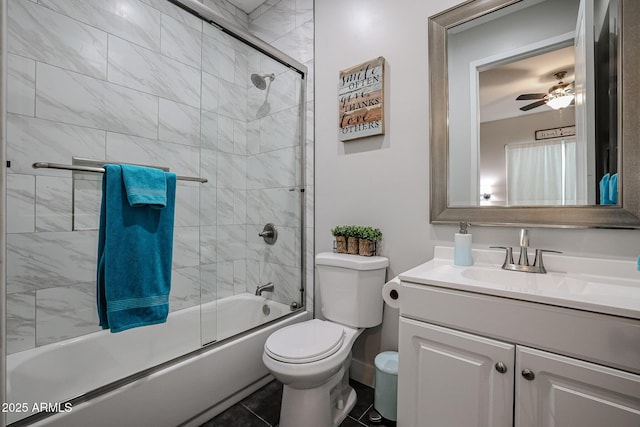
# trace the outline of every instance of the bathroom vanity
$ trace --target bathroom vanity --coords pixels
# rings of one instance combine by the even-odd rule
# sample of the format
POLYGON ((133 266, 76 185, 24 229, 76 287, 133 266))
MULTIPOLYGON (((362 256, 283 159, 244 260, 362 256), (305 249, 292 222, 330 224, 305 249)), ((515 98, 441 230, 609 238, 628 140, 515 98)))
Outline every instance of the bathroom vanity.
POLYGON ((535 427, 546 426, 579 427, 640 427, 640 276, 635 262, 581 258, 559 255, 545 255, 546 275, 501 270, 504 252, 488 250, 474 250, 475 265, 468 267, 453 266, 453 248, 436 247, 434 259, 400 275, 401 285, 400 295, 398 425, 402 427, 433 426, 535 427))

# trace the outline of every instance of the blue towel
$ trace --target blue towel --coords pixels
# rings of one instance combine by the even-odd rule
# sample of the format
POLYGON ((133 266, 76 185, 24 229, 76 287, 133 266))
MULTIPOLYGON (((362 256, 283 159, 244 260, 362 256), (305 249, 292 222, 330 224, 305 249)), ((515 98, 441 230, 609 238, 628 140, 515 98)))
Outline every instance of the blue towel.
POLYGON ((135 165, 121 164, 122 174, 128 201, 131 206, 143 206, 148 205, 153 208, 164 208, 166 205, 167 197, 165 172, 161 169, 137 166, 135 165))
POLYGON ((602 178, 599 183, 600 195, 600 205, 606 205, 611 204, 610 195, 609 196, 610 186, 610 176, 607 172, 602 178))
POLYGON ((102 183, 102 199, 98 247, 97 297, 100 325, 104 329, 110 328, 112 332, 119 332, 131 328, 165 322, 169 311, 169 297, 171 282, 171 275, 176 179, 176 174, 162 172, 165 177, 166 193, 166 208, 160 209, 147 205, 133 207, 128 200, 123 178, 123 168, 119 165, 104 165, 105 171, 102 183))
POLYGON ((611 175, 609 183, 609 199, 611 204, 618 204, 618 174, 616 173, 612 175, 611 175))

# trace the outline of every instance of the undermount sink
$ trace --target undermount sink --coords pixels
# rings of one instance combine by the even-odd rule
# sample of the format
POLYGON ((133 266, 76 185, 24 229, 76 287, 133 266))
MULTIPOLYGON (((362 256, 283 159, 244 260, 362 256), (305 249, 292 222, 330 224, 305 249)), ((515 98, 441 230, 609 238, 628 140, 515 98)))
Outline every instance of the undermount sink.
POLYGON ((640 319, 640 273, 636 270, 634 262, 626 261, 591 259, 557 255, 549 256, 545 259, 548 274, 540 274, 509 271, 501 269, 503 255, 498 252, 486 250, 474 250, 475 265, 467 267, 455 266, 452 261, 452 248, 436 247, 434 259, 400 275, 401 281, 430 285, 542 303, 596 312, 640 319))

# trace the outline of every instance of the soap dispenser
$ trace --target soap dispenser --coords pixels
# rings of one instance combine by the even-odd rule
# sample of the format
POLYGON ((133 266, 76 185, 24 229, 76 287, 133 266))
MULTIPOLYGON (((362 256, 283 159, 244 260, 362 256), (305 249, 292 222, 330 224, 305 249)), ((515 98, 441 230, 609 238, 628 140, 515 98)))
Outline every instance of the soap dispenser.
POLYGON ((454 264, 460 266, 469 266, 473 265, 472 250, 472 234, 468 234, 468 228, 471 224, 467 222, 460 222, 460 231, 454 235, 454 264))

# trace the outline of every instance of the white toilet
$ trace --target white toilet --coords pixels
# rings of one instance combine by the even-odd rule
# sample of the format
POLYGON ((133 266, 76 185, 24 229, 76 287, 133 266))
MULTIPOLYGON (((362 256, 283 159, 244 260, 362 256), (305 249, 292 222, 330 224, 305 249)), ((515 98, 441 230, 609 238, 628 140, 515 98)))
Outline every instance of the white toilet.
POLYGON ((338 426, 346 417, 356 402, 356 393, 348 383, 348 371, 351 360, 351 347, 364 328, 378 326, 382 321, 383 300, 382 293, 388 259, 384 257, 363 257, 355 255, 328 253, 321 253, 316 256, 317 278, 322 304, 321 311, 326 320, 315 319, 289 326, 274 332, 266 341, 262 360, 270 371, 284 386, 279 427, 327 427, 338 426))

